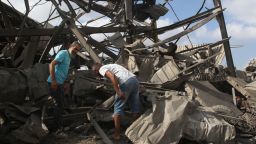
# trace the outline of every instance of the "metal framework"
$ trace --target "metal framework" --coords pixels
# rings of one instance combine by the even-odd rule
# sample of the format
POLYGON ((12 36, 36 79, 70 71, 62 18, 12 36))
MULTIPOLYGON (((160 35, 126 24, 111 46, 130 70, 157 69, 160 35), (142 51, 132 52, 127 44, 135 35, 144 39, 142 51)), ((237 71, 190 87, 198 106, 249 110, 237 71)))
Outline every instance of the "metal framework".
MULTIPOLYGON (((177 40, 204 25, 215 17, 220 25, 220 29, 223 39, 227 39, 228 35, 225 26, 223 11, 220 0, 213 0, 214 4, 214 8, 201 12, 202 8, 201 8, 196 15, 177 22, 168 26, 157 28, 156 24, 156 20, 167 12, 167 8, 162 5, 157 5, 154 0, 143 0, 138 3, 138 1, 126 0, 116 1, 118 0, 108 0, 99 2, 92 0, 64 0, 58 2, 54 0, 46 1, 54 6, 55 9, 50 13, 48 18, 44 21, 44 25, 33 20, 28 17, 29 13, 40 1, 31 7, 29 1, 24 0, 24 4, 26 8, 25 14, 20 13, 13 7, 9 6, 2 2, 0 4, 1 9, 0 34, 0 39, 1 43, 0 47, 1 55, 1 61, 10 61, 12 67, 27 68, 38 62, 42 62, 49 59, 49 51, 54 47, 60 45, 65 46, 73 40, 78 39, 81 43, 88 54, 94 62, 101 62, 102 58, 99 57, 100 52, 105 54, 115 61, 120 57, 125 46, 116 46, 113 41, 109 41, 108 37, 103 41, 94 38, 90 35, 96 34, 117 33, 121 32, 123 40, 127 44, 131 44, 138 39, 144 38, 153 39, 154 43, 140 48, 147 49, 159 47, 164 49, 168 48, 168 43, 177 40), (106 26, 92 27, 85 25, 78 26, 76 21, 93 11, 102 15, 101 17, 86 21, 89 23, 97 20, 103 17, 107 17, 112 20, 106 26), (158 35, 171 31, 184 26, 188 26, 183 31, 163 40, 158 39, 158 35), (49 24, 50 20, 61 17, 62 21, 60 25, 54 27, 49 24), (147 18, 151 18, 151 24, 144 25, 144 20, 147 18), (51 17, 54 11, 58 12, 59 16, 51 17), (64 3, 67 7, 65 10, 59 6, 64 3), (83 11, 82 13, 78 13, 78 11, 83 11)), ((234 66, 231 53, 229 41, 223 41, 228 66, 230 70, 230 75, 234 76, 234 66)))

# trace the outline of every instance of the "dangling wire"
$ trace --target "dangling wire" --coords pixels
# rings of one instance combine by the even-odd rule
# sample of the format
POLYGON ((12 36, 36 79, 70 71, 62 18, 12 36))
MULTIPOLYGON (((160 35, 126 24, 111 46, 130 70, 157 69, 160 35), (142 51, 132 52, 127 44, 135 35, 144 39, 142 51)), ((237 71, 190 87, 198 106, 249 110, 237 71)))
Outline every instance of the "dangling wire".
MULTIPOLYGON (((195 15, 195 16, 199 14, 203 8, 206 2, 206 0, 203 0, 203 1, 200 8, 199 9, 195 15)), ((186 27, 185 30, 189 29, 188 28, 192 23, 191 21, 186 27)), ((176 41, 176 42, 179 41, 180 38, 179 37, 176 41)))
MULTIPOLYGON (((167 2, 167 3, 173 12, 178 21, 180 21, 180 20, 177 14, 174 9, 168 1, 167 2)), ((186 36, 188 39, 191 45, 192 48, 193 45, 188 34, 186 34, 186 36)), ((175 45, 177 43, 179 39, 178 39, 175 41, 175 45)), ((183 30, 185 30, 185 29, 182 25, 183 30)))

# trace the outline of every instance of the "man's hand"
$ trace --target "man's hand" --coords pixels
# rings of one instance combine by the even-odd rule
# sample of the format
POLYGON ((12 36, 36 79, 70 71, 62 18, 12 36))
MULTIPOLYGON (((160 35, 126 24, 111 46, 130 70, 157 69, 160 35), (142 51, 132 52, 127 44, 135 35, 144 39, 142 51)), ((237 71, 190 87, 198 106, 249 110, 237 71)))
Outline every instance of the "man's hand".
POLYGON ((111 80, 109 81, 111 81, 114 88, 118 96, 123 100, 125 100, 125 95, 124 94, 120 89, 118 85, 118 81, 116 77, 113 73, 108 70, 107 72, 106 70, 105 76, 111 80))
POLYGON ((57 88, 58 86, 56 81, 52 81, 51 83, 51 87, 53 90, 57 90, 57 88))
POLYGON ((127 99, 126 98, 123 92, 121 91, 120 91, 116 94, 123 100, 127 99))

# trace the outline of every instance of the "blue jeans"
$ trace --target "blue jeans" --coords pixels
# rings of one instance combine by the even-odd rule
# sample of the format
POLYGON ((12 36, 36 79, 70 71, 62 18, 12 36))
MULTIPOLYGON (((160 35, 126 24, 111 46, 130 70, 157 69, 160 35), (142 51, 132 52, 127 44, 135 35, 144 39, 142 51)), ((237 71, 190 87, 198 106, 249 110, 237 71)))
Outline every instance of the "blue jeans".
POLYGON ((58 129, 59 128, 63 126, 62 112, 63 114, 63 101, 64 93, 64 89, 63 85, 58 85, 57 89, 55 90, 54 91, 51 87, 51 83, 48 83, 49 88, 50 92, 50 94, 55 101, 54 105, 53 106, 53 113, 56 120, 55 122, 58 129))
POLYGON ((131 77, 124 83, 119 86, 121 90, 124 94, 126 98, 127 99, 123 100, 116 94, 115 96, 114 109, 114 115, 124 115, 124 107, 127 102, 132 113, 139 113, 140 111, 140 107, 139 90, 139 83, 136 77, 131 77))

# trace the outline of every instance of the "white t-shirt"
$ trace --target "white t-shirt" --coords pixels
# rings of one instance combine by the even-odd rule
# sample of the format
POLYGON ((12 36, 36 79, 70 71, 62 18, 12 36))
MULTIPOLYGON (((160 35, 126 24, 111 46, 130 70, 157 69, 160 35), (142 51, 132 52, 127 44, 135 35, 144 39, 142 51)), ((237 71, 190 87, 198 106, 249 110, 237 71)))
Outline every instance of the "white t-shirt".
POLYGON ((130 78, 135 76, 135 75, 122 66, 117 64, 110 64, 102 66, 99 70, 99 73, 103 76, 105 76, 105 73, 108 71, 112 72, 117 78, 119 82, 120 85, 124 83, 125 82, 130 78))

